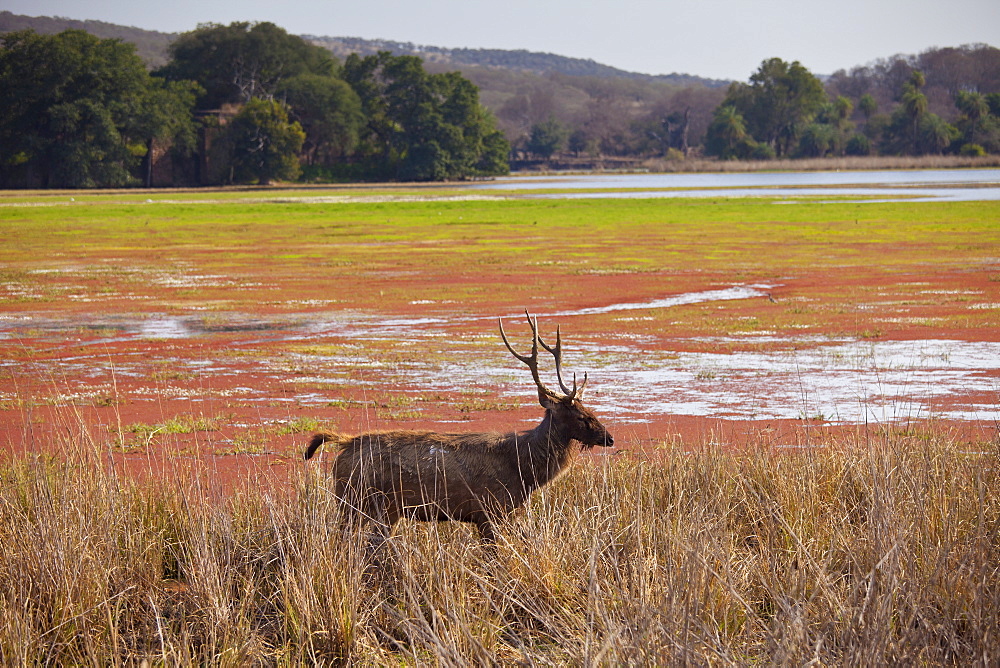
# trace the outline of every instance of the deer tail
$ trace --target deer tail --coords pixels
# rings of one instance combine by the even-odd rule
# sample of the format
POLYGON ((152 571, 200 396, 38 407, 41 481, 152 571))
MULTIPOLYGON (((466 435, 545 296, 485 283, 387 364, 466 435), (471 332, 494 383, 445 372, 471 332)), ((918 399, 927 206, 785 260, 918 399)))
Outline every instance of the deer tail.
POLYGON ((311 458, 321 446, 328 442, 333 442, 339 445, 345 441, 344 437, 335 433, 325 432, 321 432, 313 435, 304 454, 304 459, 307 460, 311 458))

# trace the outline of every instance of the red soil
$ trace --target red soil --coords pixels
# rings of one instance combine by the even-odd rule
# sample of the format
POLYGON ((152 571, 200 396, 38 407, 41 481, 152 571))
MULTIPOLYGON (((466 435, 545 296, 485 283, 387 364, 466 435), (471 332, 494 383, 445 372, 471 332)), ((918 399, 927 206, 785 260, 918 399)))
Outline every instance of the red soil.
MULTIPOLYGON (((0 377, 0 443, 9 453, 46 455, 72 443, 89 442, 118 467, 135 475, 194 469, 210 480, 282 481, 303 464, 300 456, 310 431, 319 426, 349 432, 394 428, 475 431, 524 429, 542 414, 531 398, 531 376, 502 348, 493 316, 516 314, 515 300, 533 290, 536 275, 471 276, 412 273, 384 279, 396 294, 442 293, 442 279, 463 286, 475 280, 494 292, 494 300, 479 298, 474 319, 464 307, 445 303, 392 303, 382 313, 352 310, 355 285, 325 286, 314 296, 347 304, 343 310, 288 311, 279 301, 237 314, 206 314, 194 309, 177 314, 190 336, 160 329, 148 337, 130 329, 153 316, 135 312, 135 301, 110 297, 95 303, 64 301, 30 313, 9 311, 0 325, 8 330, 0 342, 7 360, 0 377), (410 324, 408 341, 352 336, 353 318, 377 335, 379 318, 442 319, 422 326, 448 336, 419 337, 420 324, 410 324), (444 385, 455 369, 501 368, 510 372, 502 382, 485 378, 458 392, 427 388, 444 385), (342 325, 312 329, 311 323, 342 319, 342 325)), ((888 285, 883 274, 834 270, 774 281, 773 296, 676 307, 676 315, 635 311, 541 319, 544 333, 561 323, 569 366, 573 371, 574 343, 593 349, 616 348, 629 341, 641 360, 643 353, 727 352, 764 347, 802 346, 802 335, 822 346, 823 337, 998 342, 1000 331, 988 321, 968 321, 959 316, 1000 301, 1000 285, 987 274, 956 269, 898 276, 888 285), (708 336, 714 318, 729 324, 772 319, 779 323, 797 308, 826 308, 832 284, 853 306, 823 314, 819 325, 794 330, 796 337, 765 343, 737 331, 724 338, 708 336), (922 301, 913 297, 914 287, 939 297, 922 301)), ((736 419, 664 413, 639 415, 624 401, 605 420, 619 444, 614 453, 655 453, 657 444, 798 447, 821 443, 830 432, 863 432, 864 426, 825 423, 822 419, 736 419)), ((632 274, 578 277, 573 293, 562 295, 558 304, 535 304, 543 314, 722 288, 712 277, 693 271, 684 275, 632 274)), ((997 436, 992 421, 962 420, 935 424, 972 443, 997 436)), ((935 399, 935 411, 976 403, 998 406, 997 394, 980 392, 935 399)), ((590 394, 601 396, 603 383, 620 382, 590 364, 590 394)), ((526 329, 522 320, 509 323, 508 333, 524 347, 526 329)), ((1000 387, 1000 376, 990 368, 981 373, 1000 387)), ((146 286, 148 304, 157 304, 155 286, 146 286)), ((713 389, 725 392, 727 379, 721 378, 713 389)), ((363 289, 377 294, 378 282, 363 289)))

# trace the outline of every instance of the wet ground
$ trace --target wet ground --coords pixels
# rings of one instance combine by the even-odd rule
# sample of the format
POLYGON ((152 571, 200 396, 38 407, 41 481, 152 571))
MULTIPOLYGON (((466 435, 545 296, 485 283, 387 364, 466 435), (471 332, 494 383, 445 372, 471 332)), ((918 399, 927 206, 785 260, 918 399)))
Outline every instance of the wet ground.
MULTIPOLYGON (((559 238, 550 256, 515 264, 489 256, 458 262, 456 253, 492 234, 515 236, 503 227, 487 228, 474 241, 458 236, 432 243, 353 239, 320 249, 283 242, 289 255, 330 258, 318 280, 300 260, 257 262, 253 254, 224 258, 204 239, 180 249, 171 258, 136 241, 130 251, 98 249, 7 265, 0 286, 0 445, 10 452, 50 453, 61 443, 87 441, 133 471, 193 466, 227 475, 253 473, 282 478, 300 462, 308 434, 322 428, 352 433, 373 429, 502 430, 530 428, 541 416, 529 373, 502 347, 496 319, 502 315, 513 344, 527 350, 529 342, 522 306, 529 305, 549 338, 561 326, 567 372, 589 373, 587 400, 616 436, 616 452, 650 453, 663 443, 807 447, 829 431, 875 428, 944 428, 971 442, 995 436, 1000 417, 1000 255, 993 242, 967 244, 946 262, 918 244, 885 244, 861 256, 848 244, 839 257, 822 245, 821 262, 755 270, 744 248, 734 272, 728 260, 681 261, 652 270, 604 261, 566 260, 578 240, 559 238)), ((632 232, 627 239, 606 239, 603 248, 643 248, 642 232, 632 232)), ((703 244, 698 230, 690 244, 703 244)))
MULTIPOLYGON (((404 427, 457 431, 527 428, 541 416, 529 374, 502 346, 494 317, 453 316, 443 304, 419 304, 414 313, 386 314, 327 311, 277 318, 241 313, 214 314, 210 316, 157 314, 59 318, 25 314, 0 320, 3 343, 31 351, 0 364, 12 382, 2 396, 6 424, 2 434, 9 444, 38 447, 40 434, 54 431, 60 436, 84 428, 111 444, 116 456, 142 465, 154 459, 183 464, 187 458, 208 458, 220 467, 285 467, 295 462, 309 433, 322 427, 348 432, 404 427)), ((643 451, 665 442, 746 444, 765 436, 775 447, 801 447, 819 431, 867 424, 908 426, 930 421, 962 426, 973 440, 1000 423, 1000 342, 941 338, 889 340, 810 334, 788 337, 754 329, 725 336, 664 337, 641 326, 650 313, 688 304, 781 308, 763 285, 731 287, 674 295, 642 305, 629 303, 537 314, 550 340, 557 322, 564 333, 568 371, 589 374, 587 403, 611 426, 622 451, 643 451), (581 325, 597 312, 617 314, 618 330, 601 334, 581 325)), ((506 311, 506 331, 526 351, 529 343, 523 315, 506 311)))

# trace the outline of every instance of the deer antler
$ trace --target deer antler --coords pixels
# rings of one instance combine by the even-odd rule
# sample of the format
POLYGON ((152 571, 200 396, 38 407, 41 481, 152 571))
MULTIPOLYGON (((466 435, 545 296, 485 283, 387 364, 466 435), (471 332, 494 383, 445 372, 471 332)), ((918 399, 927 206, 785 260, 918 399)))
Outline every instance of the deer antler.
POLYGON ((584 374, 584 379, 578 389, 577 385, 575 372, 573 375, 573 388, 571 391, 563 381, 561 373, 562 359, 561 340, 560 327, 557 325, 557 337, 555 346, 551 347, 547 344, 539 337, 538 341, 544 349, 553 355, 555 362, 558 384, 567 397, 571 399, 575 398, 578 392, 582 393, 587 381, 587 373, 584 374))
POLYGON ((528 366, 532 374, 533 379, 539 391, 551 397, 557 396, 545 387, 540 378, 538 368, 538 346, 537 323, 532 321, 529 315, 528 321, 533 333, 531 355, 522 355, 516 352, 511 345, 508 340, 503 329, 502 318, 498 318, 499 325, 501 336, 506 347, 514 357, 528 366))
POLYGON ((509 343, 503 329, 502 318, 498 319, 502 338, 507 348, 515 358, 526 364, 529 368, 538 389, 550 397, 559 398, 557 394, 545 387, 540 378, 538 368, 538 347, 539 343, 547 351, 553 355, 555 362, 557 377, 560 387, 568 399, 572 399, 582 392, 587 382, 587 376, 585 372, 583 382, 577 387, 575 372, 574 374, 572 391, 565 385, 561 373, 562 356, 561 345, 561 334, 557 326, 557 339, 554 347, 549 346, 539 337, 537 327, 537 318, 533 319, 526 309, 525 313, 532 331, 532 351, 530 356, 517 353, 509 343))

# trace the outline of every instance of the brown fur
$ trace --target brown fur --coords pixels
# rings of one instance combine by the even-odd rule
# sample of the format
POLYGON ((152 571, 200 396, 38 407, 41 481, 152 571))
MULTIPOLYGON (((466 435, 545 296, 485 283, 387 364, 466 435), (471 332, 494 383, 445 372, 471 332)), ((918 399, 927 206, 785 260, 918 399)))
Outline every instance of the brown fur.
POLYGON ((504 434, 482 433, 453 434, 424 431, 392 431, 368 433, 353 437, 319 433, 313 436, 304 455, 308 461, 324 443, 335 442, 340 449, 335 462, 335 489, 351 516, 358 522, 376 522, 386 534, 400 517, 427 521, 457 520, 476 524, 484 540, 494 541, 493 518, 505 516, 524 503, 532 492, 557 476, 583 447, 614 445, 612 437, 593 412, 583 406, 580 400, 587 378, 578 386, 574 375, 572 390, 563 381, 561 370, 561 339, 558 328, 555 346, 549 346, 538 336, 537 323, 528 315, 533 337, 531 355, 520 355, 510 346, 500 322, 500 332, 508 351, 529 367, 538 391, 539 402, 546 412, 542 422, 534 429, 504 434), (565 394, 554 393, 542 384, 538 370, 539 345, 553 355, 559 385, 565 394))
POLYGON ((611 446, 614 440, 594 414, 575 399, 545 397, 546 415, 535 429, 504 434, 488 433, 453 434, 417 431, 392 431, 368 433, 353 437, 317 433, 311 440, 305 456, 308 460, 323 443, 335 443, 340 449, 335 462, 335 490, 361 522, 374 521, 387 531, 401 516, 426 521, 456 520, 476 524, 484 540, 491 541, 495 538, 491 520, 506 515, 523 504, 532 492, 555 478, 572 460, 582 447, 611 446))

